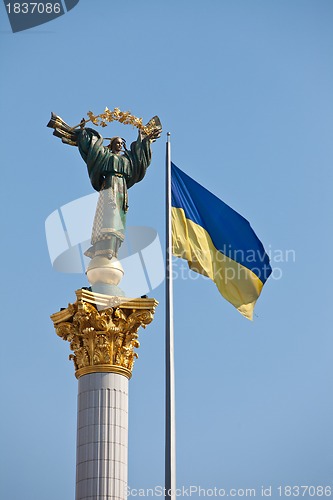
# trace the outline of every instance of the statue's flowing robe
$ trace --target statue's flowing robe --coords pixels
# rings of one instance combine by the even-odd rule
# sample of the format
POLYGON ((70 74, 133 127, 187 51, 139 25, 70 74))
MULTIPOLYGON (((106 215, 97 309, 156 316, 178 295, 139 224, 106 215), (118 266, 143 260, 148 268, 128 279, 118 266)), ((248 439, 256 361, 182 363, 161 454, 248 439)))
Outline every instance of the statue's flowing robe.
POLYGON ((96 256, 117 257, 118 250, 125 237, 126 214, 128 207, 128 201, 127 190, 136 183, 142 180, 151 161, 151 154, 150 141, 147 137, 142 139, 140 132, 137 140, 131 144, 130 150, 126 150, 118 155, 113 153, 108 147, 103 146, 103 138, 96 130, 85 128, 78 132, 77 144, 81 155, 86 163, 90 180, 93 188, 100 192, 99 196, 92 231, 91 246, 84 254, 91 258, 96 256))

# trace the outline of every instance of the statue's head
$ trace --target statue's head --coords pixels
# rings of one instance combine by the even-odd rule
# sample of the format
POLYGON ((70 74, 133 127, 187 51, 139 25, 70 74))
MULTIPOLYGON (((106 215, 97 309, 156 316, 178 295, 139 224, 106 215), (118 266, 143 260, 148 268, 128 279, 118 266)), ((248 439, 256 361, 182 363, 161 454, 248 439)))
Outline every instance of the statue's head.
POLYGON ((108 146, 111 151, 116 154, 119 154, 121 151, 125 142, 121 137, 116 136, 116 137, 111 138, 109 146, 108 146))

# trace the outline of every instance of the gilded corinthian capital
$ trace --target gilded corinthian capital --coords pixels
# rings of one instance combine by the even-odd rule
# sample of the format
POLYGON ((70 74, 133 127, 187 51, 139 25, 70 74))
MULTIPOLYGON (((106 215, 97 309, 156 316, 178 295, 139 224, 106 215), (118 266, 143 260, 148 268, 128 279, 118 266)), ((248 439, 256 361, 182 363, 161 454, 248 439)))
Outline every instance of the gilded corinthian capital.
POLYGON ((74 363, 77 378, 88 373, 101 372, 112 372, 122 374, 131 379, 134 362, 138 356, 134 349, 139 348, 138 333, 140 326, 144 328, 152 322, 157 302, 153 299, 132 299, 127 302, 117 300, 113 297, 93 293, 86 290, 77 290, 77 301, 73 304, 69 304, 67 308, 51 316, 57 335, 70 343, 70 348, 73 352, 69 357, 74 363))

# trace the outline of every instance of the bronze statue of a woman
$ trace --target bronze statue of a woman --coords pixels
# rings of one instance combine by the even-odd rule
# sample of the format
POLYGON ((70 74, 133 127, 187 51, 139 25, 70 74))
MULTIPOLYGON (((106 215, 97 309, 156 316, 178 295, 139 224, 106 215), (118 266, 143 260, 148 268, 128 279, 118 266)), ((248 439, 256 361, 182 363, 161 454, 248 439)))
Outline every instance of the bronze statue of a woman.
POLYGON ((159 119, 156 115, 143 129, 139 131, 137 140, 127 150, 125 140, 117 136, 112 138, 108 146, 103 145, 103 138, 100 133, 93 129, 85 127, 86 122, 83 118, 79 127, 73 129, 58 116, 53 113, 47 126, 54 129, 53 134, 61 139, 63 143, 78 147, 80 153, 86 164, 90 180, 94 189, 99 192, 99 196, 92 231, 91 246, 84 254, 89 257, 100 265, 102 258, 112 260, 117 258, 118 250, 124 239, 125 235, 126 213, 128 209, 128 199, 127 190, 135 184, 142 180, 151 161, 151 143, 161 136, 162 127, 159 119))

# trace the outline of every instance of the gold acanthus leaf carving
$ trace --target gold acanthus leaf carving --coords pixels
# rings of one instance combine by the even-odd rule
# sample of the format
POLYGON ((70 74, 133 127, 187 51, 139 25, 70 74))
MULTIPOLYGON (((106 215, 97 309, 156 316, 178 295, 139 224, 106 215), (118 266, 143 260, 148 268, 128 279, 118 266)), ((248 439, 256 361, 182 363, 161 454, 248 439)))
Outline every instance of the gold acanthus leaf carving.
POLYGON ((134 350, 140 346, 137 333, 140 326, 144 328, 153 320, 154 308, 138 309, 119 306, 98 311, 94 304, 79 299, 75 304, 69 304, 66 313, 66 321, 55 323, 56 334, 70 342, 70 349, 74 352, 69 357, 74 363, 75 369, 79 370, 88 367, 94 372, 93 366, 98 372, 98 366, 103 365, 103 371, 109 366, 111 372, 113 367, 119 367, 130 375, 135 361, 138 356, 134 350))
POLYGON ((72 323, 67 322, 63 322, 56 326, 56 331, 57 335, 61 337, 62 339, 70 341, 72 340, 75 334, 75 329, 72 323))

